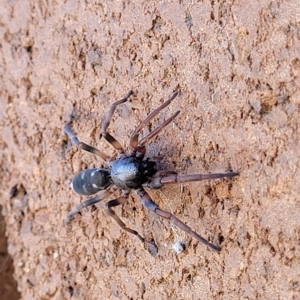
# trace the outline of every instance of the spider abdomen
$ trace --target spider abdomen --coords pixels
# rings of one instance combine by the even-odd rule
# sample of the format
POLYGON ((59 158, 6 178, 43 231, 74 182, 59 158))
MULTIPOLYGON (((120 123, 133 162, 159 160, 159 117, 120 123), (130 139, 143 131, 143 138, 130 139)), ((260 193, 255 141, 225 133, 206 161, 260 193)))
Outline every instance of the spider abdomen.
POLYGON ((111 178, 114 184, 119 188, 124 190, 128 190, 136 188, 147 181, 149 177, 155 174, 156 170, 156 163, 152 161, 147 160, 143 161, 134 157, 129 156, 125 156, 114 161, 111 166, 111 178))
POLYGON ((109 171, 105 169, 101 168, 96 168, 92 169, 87 169, 80 172, 73 178, 71 185, 72 189, 77 193, 83 195, 92 195, 98 192, 107 188, 111 183, 109 173, 109 171))

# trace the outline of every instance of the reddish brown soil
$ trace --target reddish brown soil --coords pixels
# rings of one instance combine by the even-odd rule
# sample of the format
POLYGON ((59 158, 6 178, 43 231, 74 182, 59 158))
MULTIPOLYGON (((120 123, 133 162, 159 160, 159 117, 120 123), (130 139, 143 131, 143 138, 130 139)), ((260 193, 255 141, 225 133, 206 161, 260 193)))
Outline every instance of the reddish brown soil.
POLYGON ((11 257, 8 252, 7 248, 7 240, 5 236, 5 223, 3 215, 1 213, 1 205, 0 208, 0 283, 1 281, 0 288, 0 294, 2 300, 16 300, 20 298, 20 294, 17 291, 17 286, 16 282, 13 277, 13 262, 11 257))
POLYGON ((3 0, 0 9, 0 127, 2 138, 0 142, 1 181, 0 200, 5 218, 9 252, 13 260, 16 280, 23 299, 300 299, 300 202, 299 198, 300 188, 300 0, 192 1, 55 1, 3 0), (112 148, 99 138, 101 120, 112 103, 126 94, 129 89, 135 91, 131 101, 118 108, 109 130, 128 149, 130 134, 141 120, 176 90, 181 91, 177 99, 146 128, 148 132, 177 110, 182 110, 174 122, 148 145, 148 156, 162 156, 161 165, 183 173, 239 171, 241 176, 232 180, 220 180, 170 187, 148 192, 160 206, 171 211, 203 236, 223 248, 219 255, 143 208, 135 194, 127 204, 115 209, 127 225, 147 236, 153 236, 159 248, 158 256, 152 257, 134 237, 121 230, 105 212, 104 202, 85 210, 66 228, 62 221, 70 208, 84 199, 72 192, 69 183, 74 174, 82 169, 101 165, 101 160, 72 146, 61 128, 72 111, 75 117, 73 127, 80 139, 97 147, 111 155, 115 154, 112 148), (178 241, 186 242, 186 250, 178 255, 171 246, 178 241), (20 189, 20 193, 9 199, 10 189, 17 184, 20 189))

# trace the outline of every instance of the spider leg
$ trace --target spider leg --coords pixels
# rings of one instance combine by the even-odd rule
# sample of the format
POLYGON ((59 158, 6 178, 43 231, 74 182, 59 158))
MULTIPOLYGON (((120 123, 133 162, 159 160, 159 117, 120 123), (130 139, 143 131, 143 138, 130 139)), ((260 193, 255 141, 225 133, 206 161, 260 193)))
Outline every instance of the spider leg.
MULTIPOLYGON (((136 151, 138 151, 138 139, 140 131, 154 118, 157 114, 171 103, 175 98, 178 94, 178 92, 175 92, 171 97, 170 99, 165 102, 151 113, 147 116, 147 118, 138 125, 133 133, 132 133, 130 141, 130 146, 136 151)), ((160 126, 162 126, 153 136, 151 132, 148 136, 148 140, 146 136, 146 141, 143 142, 146 143, 149 139, 153 137, 165 126, 169 123, 176 117, 179 112, 176 112, 171 118, 166 121, 160 126)))
POLYGON ((70 126, 71 121, 66 124, 65 124, 63 128, 65 133, 67 134, 71 141, 73 145, 74 145, 81 149, 91 153, 100 157, 105 161, 109 161, 111 158, 103 152, 83 142, 79 141, 79 140, 76 135, 73 131, 70 126))
POLYGON ((89 199, 83 202, 78 204, 69 212, 67 214, 64 221, 65 225, 67 225, 71 220, 81 209, 97 203, 101 201, 111 195, 111 194, 109 191, 105 190, 103 191, 102 191, 95 197, 89 199))
POLYGON ((147 193, 143 188, 139 188, 134 191, 141 197, 141 201, 144 206, 155 213, 159 216, 166 219, 171 223, 175 225, 196 239, 200 242, 204 244, 208 247, 214 251, 219 252, 221 249, 208 241, 202 237, 188 226, 176 217, 171 213, 163 210, 155 203, 151 200, 150 196, 147 193))
POLYGON ((160 177, 164 177, 170 175, 177 175, 177 172, 169 170, 160 170, 162 171, 157 171, 153 177, 154 178, 160 177))
POLYGON ((104 119, 102 123, 101 130, 100 138, 103 136, 114 148, 122 153, 124 153, 124 151, 120 143, 111 135, 107 132, 107 129, 110 123, 114 112, 117 106, 127 101, 130 96, 131 96, 133 92, 130 90, 126 96, 122 99, 113 103, 110 108, 109 111, 104 119))
POLYGON ((179 111, 177 111, 177 112, 164 122, 154 130, 145 137, 140 141, 138 143, 137 149, 139 153, 145 154, 146 150, 145 144, 150 140, 156 136, 160 131, 172 121, 174 120, 176 116, 181 112, 179 111))
POLYGON ((123 193, 122 197, 112 200, 106 203, 106 210, 109 215, 115 220, 122 229, 136 236, 140 239, 140 241, 144 243, 146 249, 153 255, 157 253, 157 247, 154 242, 155 241, 149 241, 144 238, 136 231, 130 228, 129 229, 111 208, 119 205, 123 205, 128 199, 128 195, 130 195, 126 192, 123 192, 123 193))
POLYGON ((122 229, 128 232, 137 236, 140 240, 140 241, 144 242, 144 238, 136 231, 129 228, 123 222, 111 208, 119 205, 123 205, 127 201, 127 197, 121 197, 110 201, 106 203, 106 208, 107 212, 118 224, 122 229))
POLYGON ((152 189, 158 189, 165 185, 169 184, 180 183, 184 183, 200 181, 205 180, 218 179, 228 177, 234 177, 239 175, 239 173, 237 172, 230 172, 228 173, 222 173, 200 174, 175 174, 165 177, 160 176, 152 179, 144 184, 143 185, 143 186, 148 187, 152 189))

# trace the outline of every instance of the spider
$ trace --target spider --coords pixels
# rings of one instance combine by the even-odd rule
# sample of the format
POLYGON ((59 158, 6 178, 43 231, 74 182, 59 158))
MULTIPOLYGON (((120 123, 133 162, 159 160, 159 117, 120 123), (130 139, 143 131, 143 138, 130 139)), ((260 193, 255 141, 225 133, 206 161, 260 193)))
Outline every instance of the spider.
POLYGON ((72 115, 69 122, 64 127, 64 131, 68 136, 73 144, 82 149, 100 157, 106 164, 107 168, 96 168, 81 170, 73 179, 71 185, 72 189, 77 193, 81 195, 92 195, 100 192, 96 196, 76 205, 66 216, 64 224, 68 224, 75 214, 79 213, 81 209, 97 203, 108 197, 118 189, 122 191, 122 196, 116 199, 108 201, 105 206, 107 212, 119 225, 124 230, 138 237, 140 241, 144 243, 145 248, 152 254, 156 254, 158 250, 156 245, 153 240, 148 240, 143 237, 136 231, 126 226, 123 222, 117 215, 112 208, 125 203, 129 196, 130 191, 133 190, 140 198, 142 203, 145 207, 159 216, 166 219, 171 223, 177 226, 213 251, 219 252, 221 248, 206 240, 171 213, 162 209, 155 203, 152 200, 144 188, 157 189, 169 184, 193 182, 204 180, 238 176, 238 172, 203 174, 177 174, 176 172, 167 170, 163 171, 157 171, 156 162, 144 157, 146 152, 146 148, 145 144, 155 137, 163 128, 173 121, 180 111, 178 111, 151 132, 145 137, 139 140, 139 135, 141 131, 155 116, 172 102, 178 94, 178 92, 174 92, 170 99, 165 102, 146 117, 146 119, 139 124, 131 135, 130 144, 132 149, 130 154, 126 154, 120 143, 111 135, 107 131, 114 112, 117 106, 126 102, 133 92, 129 91, 127 95, 122 99, 112 104, 107 114, 102 123, 100 138, 103 137, 118 151, 118 157, 114 159, 97 149, 80 141, 71 128, 72 115))

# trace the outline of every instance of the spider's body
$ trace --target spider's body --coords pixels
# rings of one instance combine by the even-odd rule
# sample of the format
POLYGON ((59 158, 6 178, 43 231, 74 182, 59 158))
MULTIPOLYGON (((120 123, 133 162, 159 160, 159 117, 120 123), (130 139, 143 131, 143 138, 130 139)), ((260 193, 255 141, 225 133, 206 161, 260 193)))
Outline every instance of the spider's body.
POLYGON ((96 194, 96 193, 109 187, 111 184, 110 174, 108 170, 103 168, 94 168, 92 169, 87 169, 80 172, 73 178, 71 185, 72 189, 77 193, 81 195, 87 195, 85 196, 96 194))
POLYGON ((112 194, 113 188, 122 190, 122 196, 116 199, 106 202, 106 208, 108 213, 124 230, 135 235, 143 242, 150 253, 156 254, 157 248, 153 241, 146 241, 138 232, 127 227, 111 208, 123 204, 127 201, 130 190, 134 190, 141 199, 141 203, 147 208, 155 213, 159 216, 168 220, 213 250, 219 252, 220 248, 209 242, 169 212, 163 210, 156 204, 151 199, 143 187, 158 189, 165 185, 169 184, 191 182, 203 180, 238 176, 237 172, 207 174, 190 174, 180 175, 173 171, 156 171, 156 162, 144 158, 146 150, 145 144, 154 137, 179 114, 178 110, 177 112, 145 137, 139 141, 139 133, 159 112, 171 103, 178 94, 176 91, 171 98, 151 113, 148 116, 144 121, 139 124, 133 133, 130 140, 130 145, 133 150, 131 154, 127 155, 118 141, 107 132, 112 116, 117 106, 127 101, 132 93, 132 90, 124 98, 114 103, 102 123, 101 134, 119 153, 118 157, 114 159, 97 149, 80 141, 70 127, 71 121, 64 126, 64 130, 74 144, 80 148, 99 156, 107 163, 107 168, 101 168, 87 169, 80 172, 75 176, 71 184, 74 191, 82 195, 92 195, 99 192, 99 194, 75 206, 67 215, 65 222, 68 223, 74 215, 78 213, 82 208, 96 203, 106 198, 112 194))
POLYGON ((115 186, 123 190, 129 190, 137 188, 148 181, 156 172, 156 163, 152 161, 147 160, 143 160, 132 156, 124 156, 112 162, 110 173, 111 173, 111 179, 115 186))
POLYGON ((156 172, 156 164, 154 161, 144 160, 131 156, 124 156, 114 160, 111 164, 110 169, 99 168, 87 169, 80 172, 73 178, 71 185, 72 189, 77 193, 83 195, 92 195, 98 193, 99 191, 107 189, 110 185, 114 185, 118 188, 124 190, 130 190, 138 187, 147 182, 156 172))

